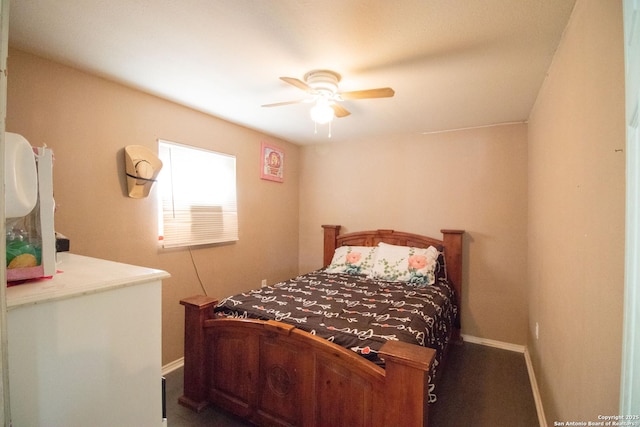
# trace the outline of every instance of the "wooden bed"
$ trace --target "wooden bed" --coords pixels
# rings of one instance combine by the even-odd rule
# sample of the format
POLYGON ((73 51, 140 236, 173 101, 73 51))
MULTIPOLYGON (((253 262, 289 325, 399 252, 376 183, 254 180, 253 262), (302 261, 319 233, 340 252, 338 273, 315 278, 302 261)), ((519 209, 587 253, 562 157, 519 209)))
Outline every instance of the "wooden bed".
MULTIPOLYGON (((185 343, 184 394, 178 401, 183 405, 199 412, 211 403, 258 425, 268 426, 428 426, 428 374, 436 353, 433 349, 396 341, 387 341, 379 352, 386 365, 384 369, 349 350, 287 324, 271 320, 217 318, 213 310, 218 300, 202 296, 196 296, 180 301, 185 308, 185 343)), ((455 287, 459 314, 461 309, 462 281, 462 230, 442 230, 442 240, 409 233, 384 230, 357 232, 339 235, 339 225, 324 225, 324 267, 330 264, 336 248, 342 246, 376 246, 379 242, 423 248, 430 246, 444 246, 448 279, 455 287)), ((459 340, 459 328, 452 331, 452 341, 459 340)))

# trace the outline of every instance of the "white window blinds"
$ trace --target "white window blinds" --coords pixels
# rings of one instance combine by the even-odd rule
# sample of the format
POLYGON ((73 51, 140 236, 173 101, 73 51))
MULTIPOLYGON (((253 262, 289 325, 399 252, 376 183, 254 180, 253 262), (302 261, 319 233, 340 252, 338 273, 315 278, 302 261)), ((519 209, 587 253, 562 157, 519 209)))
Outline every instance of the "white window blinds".
POLYGON ((237 203, 236 198, 236 160, 234 156, 183 145, 167 141, 159 140, 159 156, 163 163, 163 167, 158 177, 158 186, 161 200, 159 224, 159 238, 164 248, 238 241, 237 203))

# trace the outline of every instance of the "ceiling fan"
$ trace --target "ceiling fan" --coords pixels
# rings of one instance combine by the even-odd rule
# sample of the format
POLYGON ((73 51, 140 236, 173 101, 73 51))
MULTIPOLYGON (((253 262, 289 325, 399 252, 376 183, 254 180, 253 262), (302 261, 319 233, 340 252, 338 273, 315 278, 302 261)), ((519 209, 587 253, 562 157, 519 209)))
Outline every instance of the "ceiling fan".
POLYGON ((280 79, 312 95, 310 98, 267 104, 261 106, 266 107, 273 107, 299 103, 314 102, 315 104, 311 111, 311 116, 315 123, 320 124, 328 123, 335 117, 341 118, 351 114, 348 110, 338 103, 346 100, 353 100, 371 98, 381 98, 394 96, 394 90, 388 87, 364 90, 348 91, 342 92, 338 90, 338 84, 341 79, 341 75, 336 72, 329 70, 319 69, 307 72, 303 77, 304 81, 291 77, 280 77, 280 79))

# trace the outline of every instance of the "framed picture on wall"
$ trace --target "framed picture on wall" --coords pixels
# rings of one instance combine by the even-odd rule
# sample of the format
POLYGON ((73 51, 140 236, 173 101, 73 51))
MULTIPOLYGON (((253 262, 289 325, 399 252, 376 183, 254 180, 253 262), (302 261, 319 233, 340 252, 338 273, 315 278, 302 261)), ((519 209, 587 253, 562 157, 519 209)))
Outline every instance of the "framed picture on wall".
POLYGON ((261 178, 267 180, 279 182, 283 182, 284 158, 284 150, 265 142, 262 142, 261 147, 261 178))

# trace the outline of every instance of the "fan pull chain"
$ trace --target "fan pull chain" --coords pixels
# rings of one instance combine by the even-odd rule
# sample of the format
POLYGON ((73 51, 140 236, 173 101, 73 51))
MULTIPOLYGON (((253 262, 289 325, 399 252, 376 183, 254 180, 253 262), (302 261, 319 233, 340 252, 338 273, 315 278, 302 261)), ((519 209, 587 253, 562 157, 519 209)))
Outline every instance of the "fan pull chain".
MULTIPOLYGON (((314 121, 314 134, 317 134, 318 132, 318 123, 314 121)), ((331 127, 331 122, 328 123, 329 127, 328 138, 331 138, 332 134, 331 127)))

